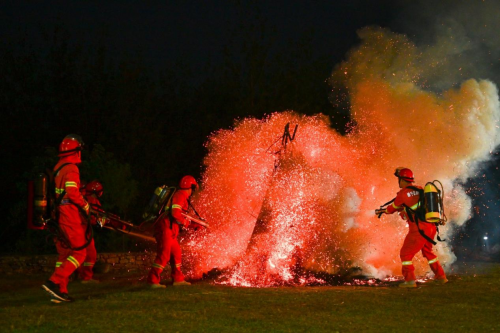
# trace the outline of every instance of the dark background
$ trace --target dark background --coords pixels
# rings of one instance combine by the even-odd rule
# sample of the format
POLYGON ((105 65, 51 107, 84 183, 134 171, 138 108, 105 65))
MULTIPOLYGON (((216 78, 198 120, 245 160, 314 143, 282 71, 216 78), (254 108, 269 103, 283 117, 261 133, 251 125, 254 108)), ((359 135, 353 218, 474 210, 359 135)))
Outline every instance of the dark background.
MULTIPOLYGON (((461 1, 302 1, 276 1, 33 1, 2 2, 0 18, 0 104, 2 117, 0 133, 3 193, 1 203, 0 252, 39 252, 39 233, 26 231, 26 183, 39 170, 52 165, 56 159, 54 150, 66 134, 76 133, 82 136, 86 144, 81 179, 100 179, 106 187, 102 202, 124 218, 137 222, 156 185, 175 185, 184 173, 198 177, 203 170, 204 143, 211 132, 231 127, 236 119, 291 109, 304 114, 324 113, 331 118, 333 127, 343 134, 349 120, 348 105, 332 105, 329 101, 331 90, 326 81, 334 68, 358 42, 356 31, 365 26, 378 25, 409 36, 418 45, 432 44, 443 26, 460 24, 466 36, 475 43, 474 57, 469 60, 471 77, 488 78, 498 83, 500 63, 494 35, 495 26, 482 27, 481 18, 489 14, 498 17, 495 2, 485 2, 493 8, 463 8, 471 2, 461 1), (466 21, 464 12, 470 14, 466 21)), ((491 162, 465 185, 474 200, 473 218, 459 234, 455 243, 459 252, 470 253, 498 243, 498 169, 495 162, 491 162), (489 232, 489 245, 480 239, 489 232)), ((121 239, 109 240, 107 250, 121 250, 132 245, 121 239)), ((464 51, 463 58, 472 54, 464 51)))

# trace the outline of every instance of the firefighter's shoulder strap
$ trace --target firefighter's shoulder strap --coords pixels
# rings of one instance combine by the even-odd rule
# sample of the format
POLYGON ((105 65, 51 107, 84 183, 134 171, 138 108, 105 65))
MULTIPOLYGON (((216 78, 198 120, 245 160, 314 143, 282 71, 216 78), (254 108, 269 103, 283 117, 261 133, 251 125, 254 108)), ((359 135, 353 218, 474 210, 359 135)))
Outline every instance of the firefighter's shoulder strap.
MULTIPOLYGON (((403 205, 405 208, 408 217, 411 222, 416 223, 418 230, 422 237, 423 237, 434 245, 438 244, 432 239, 426 235, 424 231, 420 229, 419 224, 419 220, 425 222, 425 205, 424 190, 420 188, 413 186, 408 186, 406 187, 419 192, 419 200, 417 209, 413 209, 404 204, 403 205)), ((444 241, 439 237, 439 230, 436 224, 436 229, 438 233, 437 239, 440 241, 444 241)))
MULTIPOLYGON (((58 174, 64 167, 74 163, 64 163, 58 168, 52 172, 49 176, 50 182, 50 187, 51 185, 50 191, 51 195, 55 195, 55 178, 58 174)), ((65 194, 66 194, 65 189, 64 189, 57 199, 56 198, 54 208, 58 207, 61 203, 65 194)))
POLYGON ((412 213, 409 217, 411 222, 416 222, 412 219, 411 215, 415 215, 417 217, 422 221, 425 221, 425 205, 424 190, 415 186, 410 185, 410 186, 405 187, 415 191, 418 192, 419 198, 418 204, 416 208, 416 209, 411 208, 406 205, 404 205, 405 209, 406 209, 412 213))
MULTIPOLYGON (((426 240, 430 242, 434 245, 438 244, 437 243, 437 242, 432 239, 428 236, 426 235, 424 231, 420 229, 419 224, 419 220, 418 216, 415 215, 415 222, 417 226, 417 228, 419 232, 426 240)), ((409 214, 408 216, 410 216, 409 214)), ((436 227, 437 229, 437 226, 436 227)))

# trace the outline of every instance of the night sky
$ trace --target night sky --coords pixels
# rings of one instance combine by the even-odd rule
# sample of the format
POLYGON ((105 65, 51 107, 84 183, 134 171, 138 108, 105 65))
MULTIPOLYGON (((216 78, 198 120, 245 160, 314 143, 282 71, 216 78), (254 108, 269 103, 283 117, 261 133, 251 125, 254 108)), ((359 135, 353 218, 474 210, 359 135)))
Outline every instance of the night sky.
MULTIPOLYGON (((329 1, 299 1, 293 0, 249 1, 50 1, 3 1, 0 16, 0 39, 15 48, 28 44, 37 52, 46 52, 48 43, 41 36, 59 26, 69 33, 70 40, 76 44, 92 47, 103 43, 110 51, 110 56, 119 59, 125 56, 139 56, 153 72, 167 69, 175 71, 179 63, 188 64, 195 74, 191 78, 195 84, 211 74, 203 71, 205 64, 221 62, 228 42, 233 40, 234 32, 246 27, 266 27, 265 31, 273 41, 272 53, 288 52, 288 46, 305 39, 310 40, 312 48, 311 58, 323 57, 331 61, 331 68, 324 73, 324 80, 328 78, 335 65, 342 61, 348 51, 359 42, 356 31, 366 26, 377 25, 398 33, 406 34, 418 45, 427 45, 439 42, 438 36, 444 31, 454 36, 464 48, 457 50, 465 75, 480 79, 488 79, 500 84, 500 36, 499 31, 500 4, 496 1, 419 1, 401 0, 373 1, 369 0, 329 1)), ((490 210, 488 219, 499 219, 500 210, 496 205, 495 197, 498 193, 498 172, 495 163, 490 163, 482 174, 470 183, 471 188, 482 187, 489 193, 490 210)), ((464 77, 438 83, 433 87, 438 90, 445 84, 450 85, 457 84, 464 77)), ((492 230, 498 233, 498 229, 488 224, 476 231, 481 233, 492 230)), ((19 174, 12 177, 11 170, 2 170, 3 177, 16 178, 19 174)), ((9 156, 3 155, 2 159, 14 157, 9 150, 9 156)), ((106 147, 112 152, 114 147, 106 147)))
MULTIPOLYGON (((314 53, 331 57, 333 66, 357 41, 356 30, 367 25, 391 26, 393 22, 397 23, 402 1, 283 1, 124 1, 88 2, 66 1, 45 1, 41 2, 19 1, 4 4, 0 21, 0 35, 2 39, 28 34, 29 38, 37 39, 40 29, 49 29, 56 24, 64 26, 75 40, 80 42, 93 43, 97 39, 103 39, 107 46, 111 48, 117 57, 124 53, 139 54, 154 68, 163 68, 174 65, 177 60, 184 59, 200 66, 207 60, 218 61, 232 31, 242 24, 265 24, 274 29, 277 45, 307 37, 313 39, 314 53)), ((39 41, 40 48, 44 46, 42 41, 39 41)))

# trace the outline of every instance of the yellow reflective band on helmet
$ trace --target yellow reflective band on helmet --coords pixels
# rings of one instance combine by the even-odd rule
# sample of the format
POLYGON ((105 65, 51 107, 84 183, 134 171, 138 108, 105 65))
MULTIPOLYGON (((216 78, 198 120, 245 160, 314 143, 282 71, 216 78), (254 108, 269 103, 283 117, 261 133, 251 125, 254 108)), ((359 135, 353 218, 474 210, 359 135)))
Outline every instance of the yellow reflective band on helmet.
POLYGON ((65 183, 65 187, 77 187, 78 189, 77 183, 72 181, 68 181, 65 183))
POLYGON ((438 262, 438 258, 437 257, 433 259, 428 261, 428 264, 432 264, 436 262, 438 262))
POLYGON ((55 265, 56 268, 60 267, 62 264, 62 262, 56 262, 55 265))
POLYGON ((90 262, 85 262, 84 261, 83 266, 87 267, 91 267, 94 266, 94 263, 90 262))
POLYGON ((164 268, 165 267, 158 264, 154 263, 153 262, 152 267, 157 268, 163 270, 164 268))
POLYGON ((172 209, 182 209, 182 206, 177 204, 173 204, 172 207, 172 209))
POLYGON ((66 259, 69 261, 77 268, 81 265, 79 263, 74 257, 70 256, 66 259))
POLYGON ((417 202, 416 204, 409 208, 412 210, 415 210, 419 207, 420 203, 421 202, 417 202))
POLYGON ((412 265, 412 261, 404 261, 403 260, 402 265, 412 265))

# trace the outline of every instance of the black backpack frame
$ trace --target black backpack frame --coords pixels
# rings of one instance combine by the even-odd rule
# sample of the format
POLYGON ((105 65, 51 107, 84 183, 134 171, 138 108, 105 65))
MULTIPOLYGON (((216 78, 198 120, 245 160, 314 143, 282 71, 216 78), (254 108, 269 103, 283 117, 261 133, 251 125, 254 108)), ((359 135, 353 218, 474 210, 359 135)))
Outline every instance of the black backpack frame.
MULTIPOLYGON (((432 239, 424 233, 424 231, 420 229, 419 224, 419 220, 425 223, 429 223, 431 222, 426 222, 425 213, 426 215, 424 190, 411 185, 406 187, 407 188, 417 191, 419 194, 419 202, 418 209, 414 210, 407 206, 408 205, 403 204, 408 217, 411 222, 416 223, 418 231, 423 237, 434 245, 438 244, 432 239)), ((439 229, 436 223, 431 223, 435 225, 437 232, 437 239, 441 242, 445 241, 440 238, 439 233, 439 229)))

